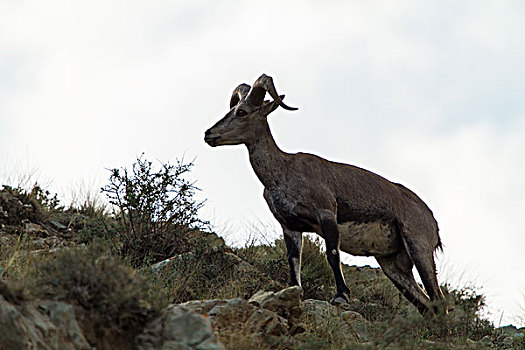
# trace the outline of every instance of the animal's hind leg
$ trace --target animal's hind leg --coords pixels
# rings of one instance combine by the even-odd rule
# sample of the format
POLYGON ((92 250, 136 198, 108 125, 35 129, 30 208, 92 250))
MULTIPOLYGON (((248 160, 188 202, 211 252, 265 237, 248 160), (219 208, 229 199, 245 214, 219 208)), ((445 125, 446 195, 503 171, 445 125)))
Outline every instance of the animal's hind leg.
POLYGON ((405 250, 404 249, 398 253, 385 257, 376 257, 376 258, 384 273, 410 302, 416 307, 421 314, 425 314, 428 310, 429 299, 421 289, 415 280, 412 271, 413 263, 405 250))
POLYGON ((434 313, 442 312, 446 314, 447 310, 446 300, 442 292, 437 279, 436 268, 434 258, 434 247, 429 247, 428 245, 418 244, 408 237, 403 237, 405 244, 407 250, 414 263, 422 281, 426 291, 430 297, 433 305, 433 309, 434 313))

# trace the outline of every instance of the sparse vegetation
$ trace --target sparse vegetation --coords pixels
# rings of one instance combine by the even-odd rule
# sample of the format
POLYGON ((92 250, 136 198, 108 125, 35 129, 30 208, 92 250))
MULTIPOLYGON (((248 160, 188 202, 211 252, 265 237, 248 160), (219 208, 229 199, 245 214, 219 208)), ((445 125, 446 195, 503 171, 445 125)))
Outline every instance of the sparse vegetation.
POLYGON ((58 201, 55 196, 53 200, 48 198, 46 193, 41 190, 38 184, 35 184, 33 188, 29 191, 19 188, 13 188, 5 185, 0 193, 0 223, 8 228, 19 226, 28 222, 37 222, 43 220, 48 211, 54 209, 58 201))
POLYGON ((171 302, 178 303, 190 300, 229 298, 241 297, 248 298, 260 289, 276 291, 286 286, 273 280, 264 273, 255 268, 247 269, 247 266, 242 266, 242 262, 224 246, 216 246, 212 247, 204 240, 200 240, 195 243, 191 252, 181 255, 167 266, 159 269, 153 277, 167 289, 171 302))
MULTIPOLYGON (((303 241, 302 266, 302 283, 304 291, 304 298, 327 300, 331 298, 335 292, 332 281, 332 273, 326 259, 325 255, 321 250, 321 241, 318 239, 313 240, 306 236, 303 241)), ((289 277, 289 267, 286 256, 286 247, 283 239, 277 239, 275 242, 267 244, 249 245, 242 248, 235 249, 235 254, 245 261, 252 265, 265 274, 272 280, 278 282, 284 286, 288 285, 289 277)))
MULTIPOLYGON (((218 236, 208 232, 208 223, 198 217, 197 213, 202 204, 193 199, 196 188, 193 182, 185 179, 193 163, 173 165, 161 163, 160 170, 155 170, 151 162, 139 157, 131 170, 111 170, 110 184, 103 189, 116 208, 112 211, 89 198, 77 206, 61 206, 57 196, 36 186, 28 190, 6 187, 0 190, 0 295, 10 302, 19 303, 23 300, 57 300, 72 304, 90 344, 99 348, 111 348, 115 343, 132 349, 135 336, 147 322, 162 313, 168 303, 180 303, 192 300, 241 298, 248 299, 259 290, 278 291, 288 285, 288 266, 284 241, 280 239, 263 244, 248 244, 244 247, 228 248, 218 236), (171 259, 151 267, 167 258, 171 259)), ((256 342, 243 329, 220 338, 229 349, 383 349, 442 349, 491 348, 524 349, 524 336, 510 337, 480 316, 485 297, 468 288, 456 290, 444 285, 445 292, 455 303, 455 313, 424 320, 379 270, 366 267, 344 266, 343 270, 351 290, 351 298, 348 309, 359 313, 369 325, 369 338, 364 344, 340 326, 340 318, 327 317, 322 321, 305 319, 305 332, 292 336, 274 337, 266 343, 256 342)), ((331 271, 326 261, 322 241, 305 237, 302 261, 303 299, 329 300, 335 292, 331 271)))

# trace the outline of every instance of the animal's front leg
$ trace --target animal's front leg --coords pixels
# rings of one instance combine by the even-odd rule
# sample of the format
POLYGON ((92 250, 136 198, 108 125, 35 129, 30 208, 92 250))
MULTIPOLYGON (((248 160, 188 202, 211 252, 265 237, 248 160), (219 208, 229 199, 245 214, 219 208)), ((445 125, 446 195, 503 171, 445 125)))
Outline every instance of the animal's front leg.
POLYGON ((287 256, 289 264, 290 270, 290 285, 297 285, 301 286, 301 263, 302 241, 302 232, 292 231, 283 226, 284 240, 286 245, 287 251, 287 256))
POLYGON ((329 264, 333 271, 336 283, 337 293, 331 301, 332 304, 348 303, 350 292, 345 282, 340 263, 340 237, 335 217, 335 215, 323 215, 320 220, 322 233, 325 239, 327 259, 329 264))

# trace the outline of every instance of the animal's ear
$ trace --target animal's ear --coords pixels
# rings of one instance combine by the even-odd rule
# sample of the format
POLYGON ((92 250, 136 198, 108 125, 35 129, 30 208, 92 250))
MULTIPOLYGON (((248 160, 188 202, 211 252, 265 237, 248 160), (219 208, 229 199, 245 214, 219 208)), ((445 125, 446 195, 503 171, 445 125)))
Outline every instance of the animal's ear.
MULTIPOLYGON (((281 101, 274 100, 272 101, 267 100, 265 101, 264 101, 261 107, 262 114, 265 116, 269 115, 271 113, 279 107, 281 101)), ((280 95, 281 100, 283 100, 285 96, 286 95, 280 95)))

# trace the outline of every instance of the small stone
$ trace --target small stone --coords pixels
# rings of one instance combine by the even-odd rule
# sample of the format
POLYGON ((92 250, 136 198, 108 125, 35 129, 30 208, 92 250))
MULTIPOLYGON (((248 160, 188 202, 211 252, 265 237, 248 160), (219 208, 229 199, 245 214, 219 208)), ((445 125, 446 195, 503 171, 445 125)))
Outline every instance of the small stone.
POLYGON ((48 231, 47 231, 41 226, 37 224, 33 223, 26 223, 24 226, 24 233, 33 236, 48 236, 48 231))
POLYGON ((306 324, 300 322, 295 324, 291 327, 291 328, 289 332, 290 335, 293 336, 306 332, 307 328, 306 324))
POLYGON ((491 337, 488 335, 485 336, 480 339, 480 341, 481 343, 488 344, 491 342, 491 337))
POLYGON ((474 347, 476 347, 478 344, 479 343, 475 341, 470 339, 471 338, 467 338, 466 341, 468 347, 469 345, 469 348, 474 347))
POLYGON ((49 223, 56 229, 60 230, 61 231, 67 231, 69 230, 68 227, 62 224, 57 221, 50 221, 49 223))
POLYGON ((426 339, 422 339, 424 340, 421 340, 421 344, 429 345, 433 347, 437 346, 438 344, 437 342, 426 339))

